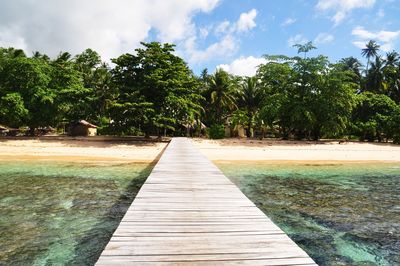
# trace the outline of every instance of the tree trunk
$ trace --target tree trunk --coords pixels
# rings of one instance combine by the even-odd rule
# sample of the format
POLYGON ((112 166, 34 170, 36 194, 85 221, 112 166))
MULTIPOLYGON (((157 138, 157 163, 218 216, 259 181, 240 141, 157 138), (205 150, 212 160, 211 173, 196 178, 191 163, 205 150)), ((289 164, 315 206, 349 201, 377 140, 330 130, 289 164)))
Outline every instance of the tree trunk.
POLYGON ((287 130, 284 126, 282 129, 282 139, 285 140, 289 140, 289 130, 287 130))
POLYGON ((312 132, 313 139, 314 141, 318 141, 320 139, 321 135, 321 127, 315 127, 312 132))

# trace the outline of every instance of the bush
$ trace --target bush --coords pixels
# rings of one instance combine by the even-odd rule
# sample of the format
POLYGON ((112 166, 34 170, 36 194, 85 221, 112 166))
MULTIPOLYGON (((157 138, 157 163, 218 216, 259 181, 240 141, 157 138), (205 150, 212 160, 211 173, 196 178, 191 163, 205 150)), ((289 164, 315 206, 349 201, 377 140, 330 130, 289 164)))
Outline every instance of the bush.
POLYGON ((211 126, 208 133, 209 133, 209 138, 212 139, 223 139, 225 136, 225 129, 223 125, 221 125, 215 124, 211 126))
POLYGON ((393 143, 396 144, 400 144, 400 134, 398 134, 394 136, 393 139, 393 143))

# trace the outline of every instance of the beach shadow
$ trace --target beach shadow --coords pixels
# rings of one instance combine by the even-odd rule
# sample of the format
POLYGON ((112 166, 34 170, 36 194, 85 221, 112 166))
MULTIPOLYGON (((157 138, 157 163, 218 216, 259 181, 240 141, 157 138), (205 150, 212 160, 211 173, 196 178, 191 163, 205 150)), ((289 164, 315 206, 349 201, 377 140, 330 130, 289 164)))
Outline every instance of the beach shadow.
POLYGON ((250 139, 244 138, 229 138, 216 140, 208 139, 197 138, 193 138, 194 142, 201 143, 204 141, 210 141, 220 146, 229 146, 233 147, 246 146, 264 147, 273 146, 294 146, 304 147, 312 145, 324 145, 339 144, 343 145, 350 144, 354 144, 366 145, 370 144, 382 147, 400 147, 400 145, 392 144, 394 143, 374 142, 348 141, 337 139, 324 139, 316 141, 308 140, 292 140, 270 139, 264 139, 262 140, 254 138, 250 139))
POLYGON ((16 141, 27 140, 34 140, 39 141, 45 143, 56 143, 70 147, 81 147, 104 148, 111 148, 116 146, 123 145, 137 147, 152 147, 157 145, 157 143, 168 143, 170 140, 170 138, 153 138, 147 139, 143 137, 104 137, 100 136, 92 137, 79 137, 57 136, 27 137, 0 137, 0 143, 4 143, 16 141))
POLYGON ((198 138, 194 138, 193 141, 200 143, 205 140, 207 141, 211 141, 221 146, 258 146, 256 147, 263 146, 294 146, 292 145, 301 146, 306 146, 318 144, 329 144, 333 142, 332 140, 321 140, 317 141, 301 140, 292 140, 270 139, 264 139, 262 140, 254 138, 250 139, 244 138, 229 138, 217 140, 204 139, 198 138))

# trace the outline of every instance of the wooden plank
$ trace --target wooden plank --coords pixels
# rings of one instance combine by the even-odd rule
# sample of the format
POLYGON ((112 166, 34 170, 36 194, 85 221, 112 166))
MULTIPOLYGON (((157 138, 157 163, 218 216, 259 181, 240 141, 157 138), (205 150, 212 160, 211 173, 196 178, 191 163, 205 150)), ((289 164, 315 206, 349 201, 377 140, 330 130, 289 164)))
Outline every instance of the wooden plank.
POLYGON ((299 247, 277 226, 266 216, 214 165, 207 159, 192 145, 190 140, 185 138, 174 138, 170 143, 125 215, 99 259, 96 265, 123 265, 127 264, 154 265, 217 265, 316 265, 312 259, 299 247))

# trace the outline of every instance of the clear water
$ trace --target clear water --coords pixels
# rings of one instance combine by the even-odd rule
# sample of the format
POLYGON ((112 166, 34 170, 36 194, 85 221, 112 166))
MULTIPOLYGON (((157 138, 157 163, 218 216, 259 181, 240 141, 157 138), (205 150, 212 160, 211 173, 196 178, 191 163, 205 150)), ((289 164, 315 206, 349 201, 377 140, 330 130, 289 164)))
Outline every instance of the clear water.
POLYGON ((0 265, 93 265, 104 248, 139 189, 151 171, 153 165, 140 163, 94 163, 34 161, 21 161, 19 162, 0 162, 0 265))
POLYGON ((217 164, 223 172, 260 208, 315 260, 320 265, 400 265, 400 164, 350 164, 334 165, 288 164, 222 163, 217 164))

